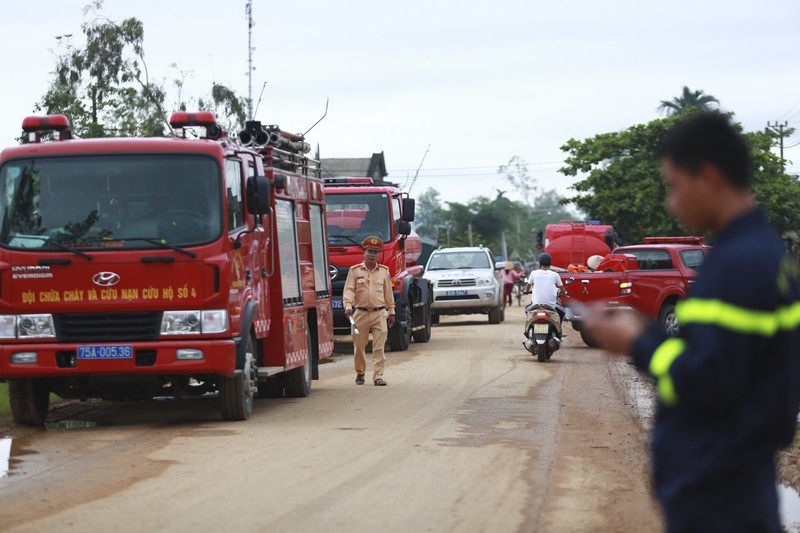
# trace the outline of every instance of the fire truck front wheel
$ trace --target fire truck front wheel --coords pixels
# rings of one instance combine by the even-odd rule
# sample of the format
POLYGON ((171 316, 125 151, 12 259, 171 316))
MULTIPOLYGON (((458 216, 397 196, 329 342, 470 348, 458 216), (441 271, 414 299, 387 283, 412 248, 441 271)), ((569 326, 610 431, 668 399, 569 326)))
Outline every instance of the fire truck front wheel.
POLYGON ((257 393, 257 363, 255 350, 256 342, 255 335, 251 332, 245 340, 244 352, 245 358, 243 368, 232 377, 221 377, 219 381, 219 394, 222 416, 224 420, 247 420, 252 413, 254 397, 257 393))
POLYGON ((45 423, 49 407, 49 398, 50 392, 43 379, 23 378, 9 380, 8 385, 9 400, 13 418, 18 424, 33 425, 41 425, 45 423))

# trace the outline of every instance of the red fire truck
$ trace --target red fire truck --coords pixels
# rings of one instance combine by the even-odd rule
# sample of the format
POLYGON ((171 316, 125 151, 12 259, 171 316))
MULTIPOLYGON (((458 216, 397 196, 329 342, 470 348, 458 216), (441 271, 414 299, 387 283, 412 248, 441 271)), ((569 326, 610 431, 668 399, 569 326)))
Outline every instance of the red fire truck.
POLYGON ((300 139, 250 121, 237 142, 226 138, 210 112, 172 114, 175 138, 73 140, 65 116, 27 117, 22 124, 28 143, 3 150, 0 156, 0 377, 8 382, 12 413, 17 423, 42 424, 48 413, 50 392, 65 398, 145 399, 160 396, 191 396, 218 391, 223 419, 242 420, 249 418, 256 395, 307 397, 319 360, 333 353, 332 314, 326 251, 323 186, 317 162, 306 158, 307 145, 300 139))
POLYGON ((371 235, 379 236, 386 243, 378 261, 387 266, 392 277, 397 319, 394 327, 389 331, 388 342, 391 349, 397 351, 407 350, 412 336, 415 342, 426 342, 430 339, 432 322, 431 307, 433 292, 429 281, 422 278, 424 268, 416 263, 422 251, 421 239, 411 230, 410 222, 414 220, 415 202, 396 187, 375 184, 371 178, 325 178, 330 265, 333 291, 334 327, 337 334, 349 334, 351 323, 345 318, 342 303, 343 288, 349 268, 363 261, 363 251, 360 247, 362 240, 371 235))

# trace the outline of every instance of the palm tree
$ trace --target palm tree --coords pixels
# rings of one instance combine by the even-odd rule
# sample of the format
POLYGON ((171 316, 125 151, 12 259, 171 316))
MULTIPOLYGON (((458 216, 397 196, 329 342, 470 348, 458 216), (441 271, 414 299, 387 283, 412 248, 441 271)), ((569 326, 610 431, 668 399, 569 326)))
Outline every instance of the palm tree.
POLYGON ((714 109, 713 103, 718 107, 719 103, 718 99, 710 95, 706 94, 702 90, 694 91, 690 90, 688 86, 683 86, 681 95, 672 99, 671 101, 663 100, 658 109, 671 116, 684 114, 691 108, 697 111, 710 111, 714 109))

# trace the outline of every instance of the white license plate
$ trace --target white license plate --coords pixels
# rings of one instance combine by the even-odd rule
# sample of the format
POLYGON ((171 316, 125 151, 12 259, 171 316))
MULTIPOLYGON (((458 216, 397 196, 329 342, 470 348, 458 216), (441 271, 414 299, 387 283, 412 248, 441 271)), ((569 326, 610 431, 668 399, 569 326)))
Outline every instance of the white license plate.
POLYGON ((535 325, 534 323, 534 334, 547 334, 549 331, 549 324, 536 323, 535 325))
POLYGON ((96 345, 92 346, 78 346, 77 355, 77 359, 129 359, 133 357, 133 350, 132 345, 96 345))
POLYGON ((343 301, 339 299, 333 299, 332 302, 332 308, 335 309, 342 309, 343 307, 343 301))
POLYGON ((447 295, 445 296, 465 296, 469 293, 468 292, 467 290, 447 290, 445 294, 447 295))

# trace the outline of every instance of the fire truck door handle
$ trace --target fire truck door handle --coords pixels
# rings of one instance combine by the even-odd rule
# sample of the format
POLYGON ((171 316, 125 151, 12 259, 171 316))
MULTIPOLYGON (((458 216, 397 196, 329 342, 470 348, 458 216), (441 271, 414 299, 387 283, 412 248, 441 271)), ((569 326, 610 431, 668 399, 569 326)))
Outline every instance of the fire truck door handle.
POLYGON ((262 278, 266 278, 268 277, 268 273, 266 268, 262 266, 261 271, 262 278))
POLYGON ((252 276, 251 273, 250 269, 246 269, 246 273, 245 277, 247 282, 251 281, 252 276))

